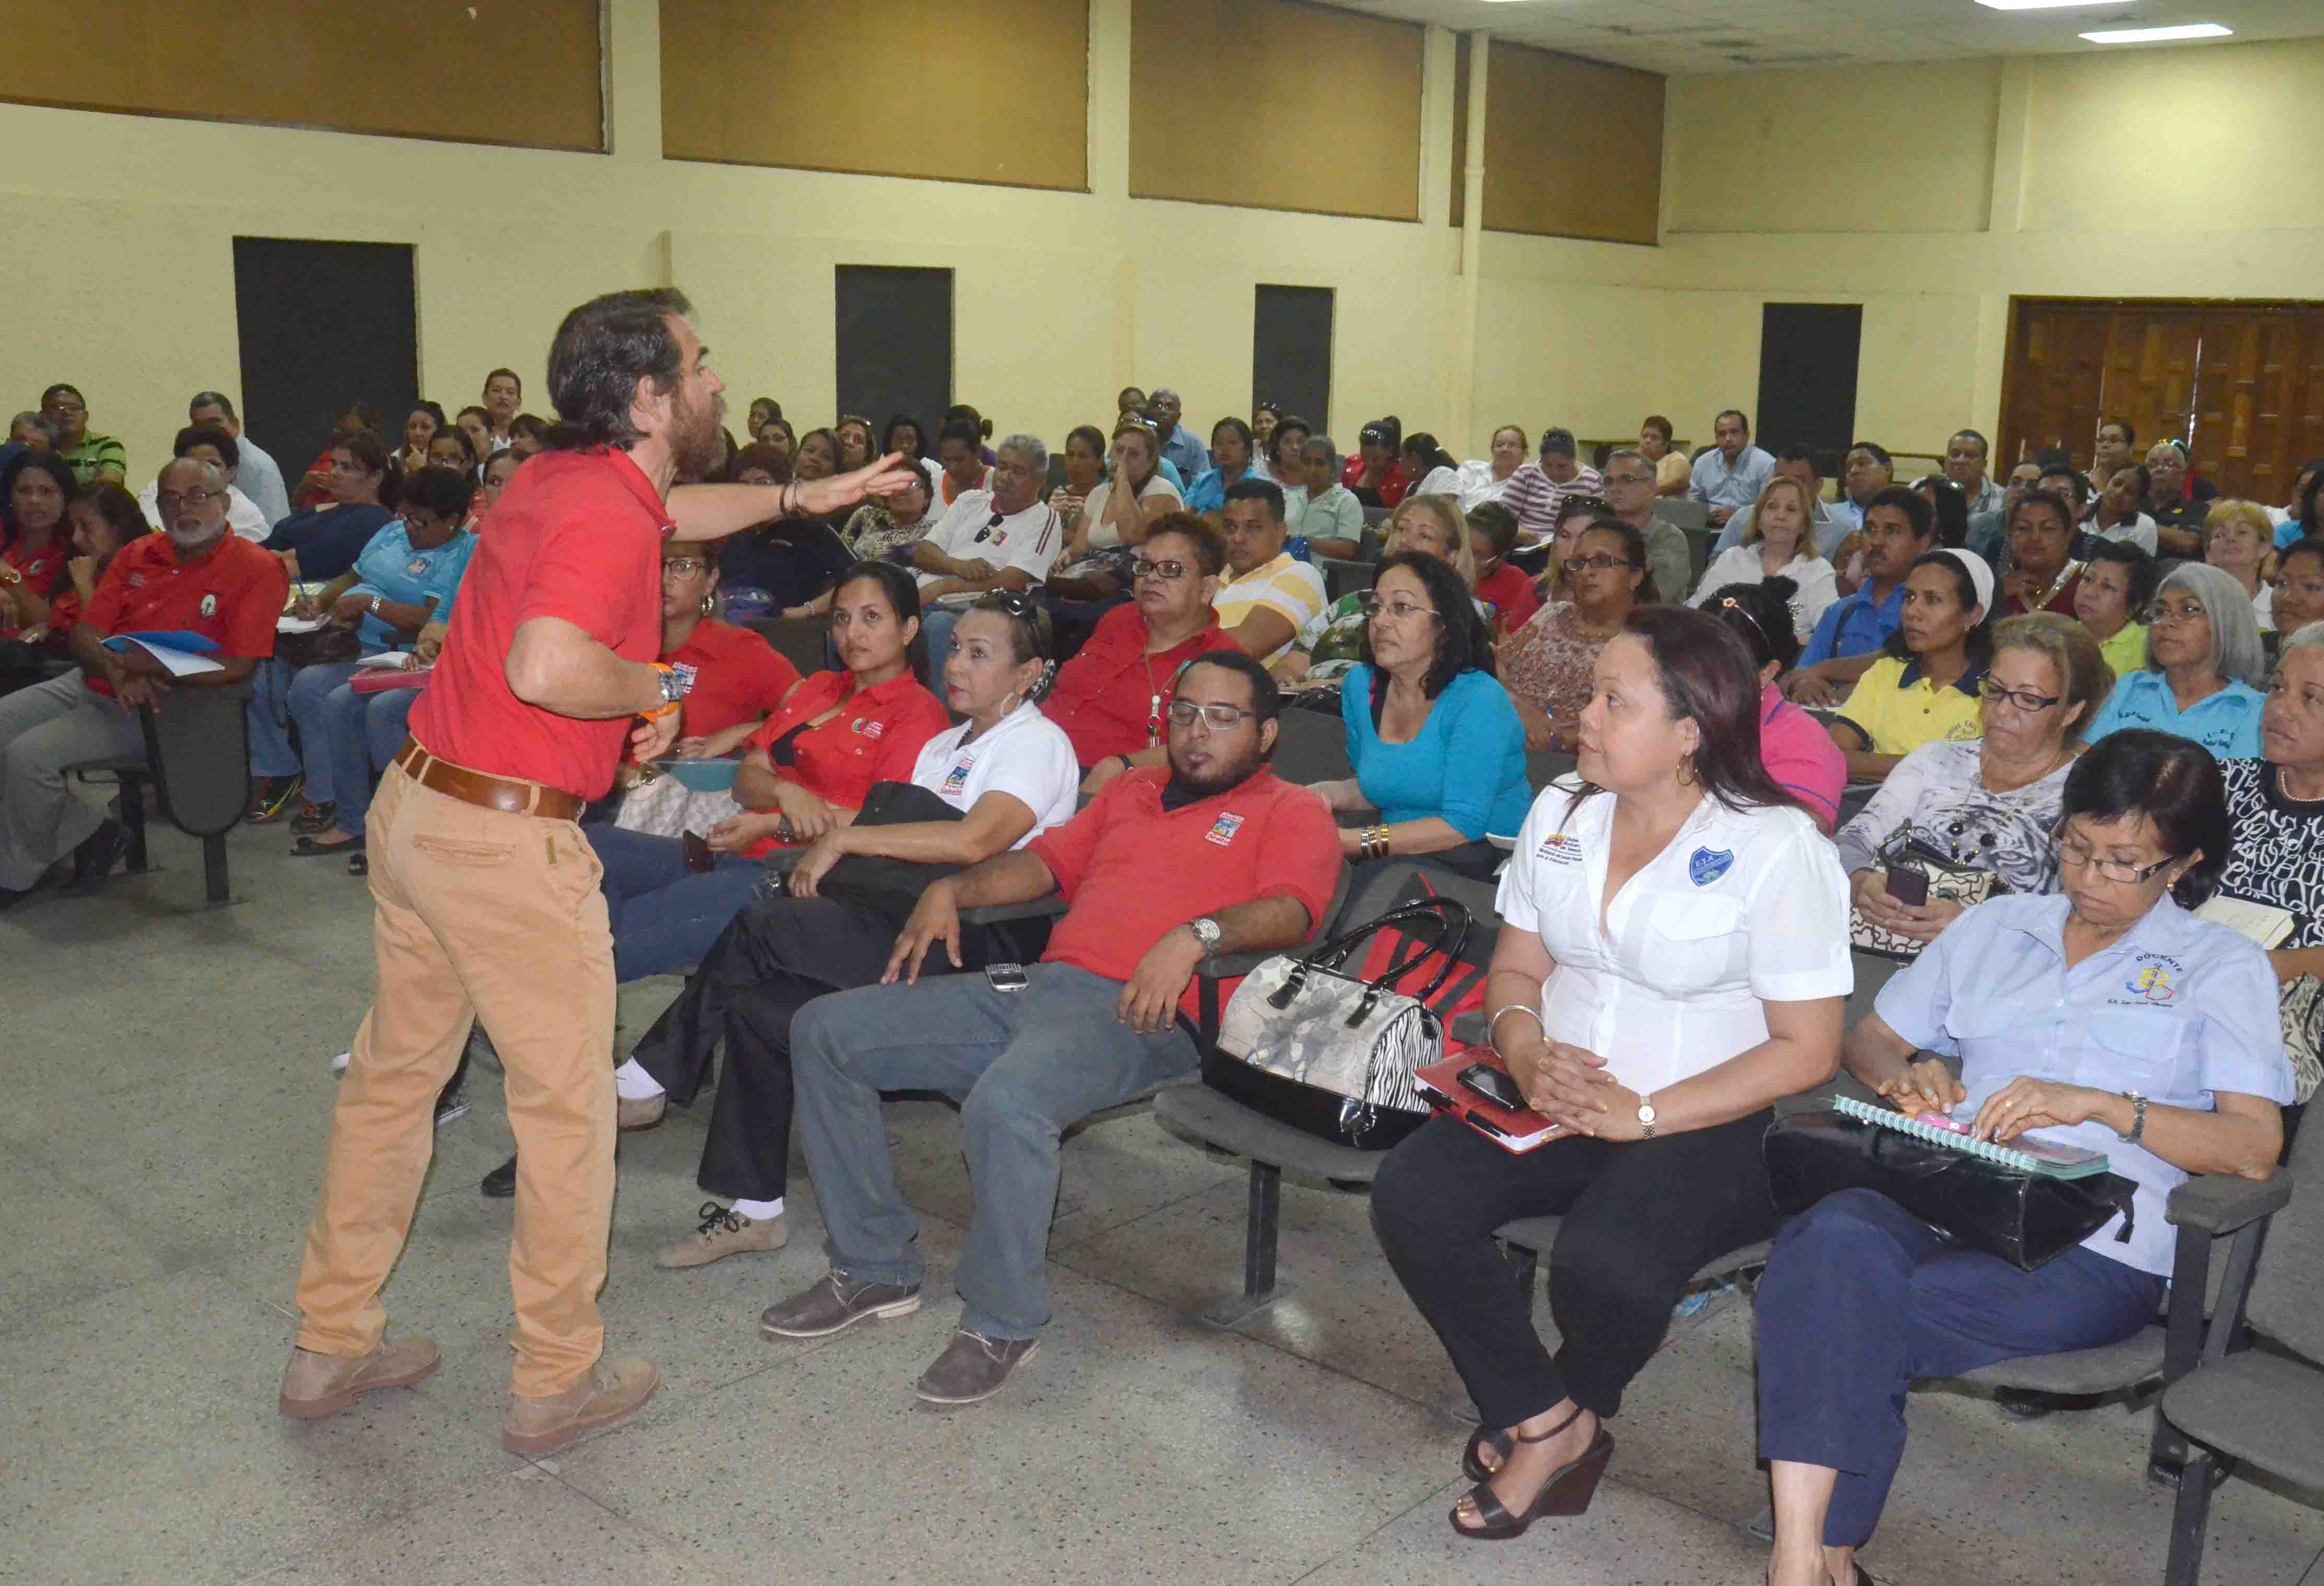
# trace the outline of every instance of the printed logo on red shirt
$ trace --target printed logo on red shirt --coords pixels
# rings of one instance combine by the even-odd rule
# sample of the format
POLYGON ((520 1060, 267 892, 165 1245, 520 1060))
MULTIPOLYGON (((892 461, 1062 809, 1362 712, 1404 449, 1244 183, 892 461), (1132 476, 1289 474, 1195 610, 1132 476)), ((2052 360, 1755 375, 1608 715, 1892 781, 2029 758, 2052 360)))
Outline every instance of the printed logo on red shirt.
POLYGON ((217 611, 217 599, 215 593, 204 595, 199 604, 199 614, 204 617, 214 617, 217 611))
POLYGON ((1205 840, 1222 847, 1229 846, 1244 822, 1245 816, 1227 812, 1220 816, 1205 836, 1205 840))
POLYGON ((876 741, 883 735, 885 728, 884 721, 857 717, 851 722, 851 731, 876 741))

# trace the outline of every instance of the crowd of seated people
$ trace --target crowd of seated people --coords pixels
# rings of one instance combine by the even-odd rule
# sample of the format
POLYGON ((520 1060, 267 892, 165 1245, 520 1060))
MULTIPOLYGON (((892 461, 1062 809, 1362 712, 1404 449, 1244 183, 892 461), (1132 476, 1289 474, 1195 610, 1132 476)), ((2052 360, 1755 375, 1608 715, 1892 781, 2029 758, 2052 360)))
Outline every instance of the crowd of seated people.
MULTIPOLYGON (((2133 462, 2124 425, 2096 491, 2048 458, 1990 477, 1983 437, 1953 436, 1943 474, 1899 488, 1886 452, 1859 443, 1829 503, 1811 456, 1757 449, 1738 410, 1690 465, 1662 420, 1587 471, 1567 430, 1496 429, 1488 457, 1462 463, 1392 418, 1366 424, 1356 457, 1278 407, 1219 420, 1204 454, 1169 392, 1125 392, 1114 424, 1073 430, 1054 490, 1047 443, 955 409, 931 458, 918 419, 796 430, 762 398, 719 476, 761 486, 851 471, 889 450, 931 465, 914 484, 836 520, 790 516, 712 545, 676 533, 662 550, 662 659, 694 669, 678 745, 585 829, 602 867, 618 979, 691 970, 687 987, 613 1070, 622 1128, 648 1127, 716 1083, 696 1182, 709 1199, 654 1259, 673 1270, 784 1248, 794 1120, 827 1233, 828 1272, 762 1312, 768 1337, 816 1339, 918 1309, 927 1267, 880 1115, 883 1092, 954 1095, 975 1203, 956 1270, 960 1324, 916 1390, 945 1406, 990 1398, 1034 1352, 1050 1315, 1043 1258, 1066 1130, 1194 1068, 1196 964, 1312 940, 1346 867, 1416 862, 1500 883, 1487 1037, 1562 1143, 1520 1157, 1439 1117, 1382 1160, 1372 1211, 1385 1256, 1480 1407, 1454 1530, 1489 1539, 1588 1508, 1618 1415, 1697 1268, 1743 1244, 1776 1240, 1759 1299, 1760 1446, 1775 1493, 1775 1581, 1849 1580, 1901 1458, 1903 1385, 2013 1356, 2108 1343, 2153 1321, 2169 1262, 2161 1197, 2191 1172, 2266 1175, 2317 1076, 2286 1063, 2273 1004, 2324 974, 2324 906, 2309 860, 2324 828, 2324 542, 2190 483, 2183 447, 2133 462), (2137 1218, 2030 1276, 1958 1251, 1869 1191, 1838 1195, 1779 1228, 1758 1145, 1775 1103, 1846 1072, 1907 1110, 1957 1108, 2000 1140, 2026 1130, 2101 1149, 2137 1186, 2137 1218), (1290 685, 1333 686, 1349 774, 1303 789, 1270 770, 1290 685), (1561 1342, 1546 1349, 1493 1237, 1514 1216, 1563 1215, 1549 1288, 1561 1342), (1923 946, 1846 1030, 1851 912, 1923 946), (1885 882, 1904 844, 1996 878, 1987 901, 1905 903, 1885 882), (688 795, 675 766, 734 760, 728 812, 688 842, 657 823, 688 795), (2105 991, 2160 958, 2173 965, 2178 1036, 2160 1041, 2105 991), (747 622, 825 619, 835 665, 801 674, 747 622), (1331 602, 1316 563, 1360 555, 1372 508, 1390 508, 1369 588, 1331 602), (1697 578, 1685 535, 1653 511, 1674 490, 1735 541, 1697 578), (2290 918, 2271 952, 2190 911, 2215 894, 2290 918), (1039 931, 964 922, 966 909, 1060 902, 1039 931), (1536 791, 1528 751, 1573 753, 1576 767, 1536 791), (1101 561, 1109 582, 1064 599, 1048 583, 1101 561), (1027 957, 1023 990, 973 971, 1027 957), (1064 605, 1095 606, 1066 654, 1064 605)), ((398 447, 350 421, 276 514, 226 400, 202 392, 142 503, 73 388, 55 388, 0 467, 0 636, 73 668, 0 696, 0 906, 118 863, 125 832, 65 784, 66 766, 142 748, 136 714, 179 687, 250 684, 254 820, 290 816, 297 853, 362 855, 367 803, 421 689, 355 690, 357 662, 398 650, 424 664, 458 614, 466 559, 546 435, 503 369, 459 419, 415 403, 398 447), (215 641, 220 672, 176 679, 115 633, 188 628, 215 641), (345 640, 328 659, 277 641, 283 619, 345 640)), ((2312 475, 2282 522, 2315 523, 2312 475)))

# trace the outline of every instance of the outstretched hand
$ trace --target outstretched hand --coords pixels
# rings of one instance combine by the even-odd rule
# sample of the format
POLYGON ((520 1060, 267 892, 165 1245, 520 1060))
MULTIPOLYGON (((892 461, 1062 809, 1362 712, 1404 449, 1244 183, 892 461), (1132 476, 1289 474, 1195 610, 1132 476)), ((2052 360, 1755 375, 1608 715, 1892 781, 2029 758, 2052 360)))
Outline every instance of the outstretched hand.
POLYGON ((890 494, 918 478, 924 477, 917 463, 901 453, 892 453, 858 470, 818 480, 798 482, 796 500, 803 512, 818 515, 834 512, 872 496, 890 494))

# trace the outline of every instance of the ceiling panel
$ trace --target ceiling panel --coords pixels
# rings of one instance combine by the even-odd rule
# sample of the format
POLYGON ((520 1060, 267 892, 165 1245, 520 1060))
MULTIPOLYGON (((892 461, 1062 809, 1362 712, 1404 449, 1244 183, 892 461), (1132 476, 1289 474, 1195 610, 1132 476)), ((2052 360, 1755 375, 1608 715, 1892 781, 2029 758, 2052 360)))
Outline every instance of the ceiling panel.
POLYGON ((2217 22, 2236 31, 2232 40, 2137 47, 2153 49, 2207 48, 2218 43, 2324 36, 2324 0, 2136 0, 2044 12, 1999 12, 1968 0, 1333 0, 1347 8, 1462 30, 1487 30, 1499 38, 1669 75, 1841 65, 1862 61, 1949 60, 1995 55, 2105 51, 2125 47, 2092 45, 2076 35, 2094 28, 2217 22))

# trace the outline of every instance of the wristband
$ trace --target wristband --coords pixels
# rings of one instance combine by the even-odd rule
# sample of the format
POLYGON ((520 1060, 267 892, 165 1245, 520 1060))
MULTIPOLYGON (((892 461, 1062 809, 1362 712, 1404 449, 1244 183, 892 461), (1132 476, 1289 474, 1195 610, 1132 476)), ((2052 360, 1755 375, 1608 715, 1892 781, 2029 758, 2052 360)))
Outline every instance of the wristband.
POLYGON ((1122 771, 1127 771, 1135 769, 1130 755, 1118 753, 1111 758, 1119 761, 1122 771))

